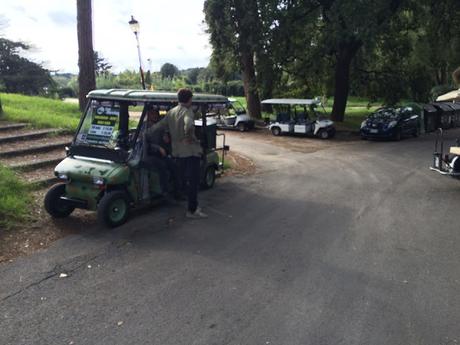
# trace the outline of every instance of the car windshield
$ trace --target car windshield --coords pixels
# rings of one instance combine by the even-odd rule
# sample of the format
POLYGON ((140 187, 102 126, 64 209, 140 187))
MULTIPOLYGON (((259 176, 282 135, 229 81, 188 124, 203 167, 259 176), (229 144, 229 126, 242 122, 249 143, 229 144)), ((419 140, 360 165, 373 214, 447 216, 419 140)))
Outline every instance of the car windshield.
POLYGON ((394 120, 399 118, 399 114, 396 110, 392 109, 382 109, 384 110, 380 110, 374 113, 369 116, 370 119, 383 120, 394 120))

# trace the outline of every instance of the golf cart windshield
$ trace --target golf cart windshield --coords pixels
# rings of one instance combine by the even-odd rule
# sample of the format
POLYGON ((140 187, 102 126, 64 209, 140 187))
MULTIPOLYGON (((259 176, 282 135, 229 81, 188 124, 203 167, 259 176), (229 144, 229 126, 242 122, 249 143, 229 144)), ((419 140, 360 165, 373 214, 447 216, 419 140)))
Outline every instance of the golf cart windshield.
POLYGON ((89 103, 80 123, 78 130, 69 151, 70 155, 87 157, 121 162, 125 161, 130 151, 133 147, 137 137, 136 133, 144 106, 144 102, 123 101, 104 99, 90 99, 89 103))
POLYGON ((106 101, 92 100, 90 105, 86 113, 76 137, 75 144, 79 145, 98 146, 114 149, 117 145, 120 132, 120 103, 116 101, 106 101))
MULTIPOLYGON (((230 102, 234 111, 237 115, 244 114, 246 113, 246 111, 242 104, 239 101, 235 100, 230 102)), ((231 113, 231 110, 230 111, 231 113)))

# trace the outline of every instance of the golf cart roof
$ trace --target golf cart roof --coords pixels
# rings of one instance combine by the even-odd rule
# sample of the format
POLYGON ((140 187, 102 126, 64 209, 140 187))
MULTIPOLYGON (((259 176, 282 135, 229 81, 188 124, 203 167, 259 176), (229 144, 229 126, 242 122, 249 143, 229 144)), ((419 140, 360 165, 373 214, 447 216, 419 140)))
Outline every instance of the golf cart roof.
POLYGON ((455 90, 447 93, 438 97, 436 101, 438 102, 449 101, 460 101, 460 88, 459 90, 455 90))
POLYGON ((281 105, 307 105, 320 104, 321 102, 320 100, 316 99, 266 99, 268 100, 264 100, 260 103, 264 104, 281 105))
POLYGON ((454 110, 452 109, 454 108, 450 107, 449 103, 437 102, 433 102, 432 105, 446 112, 450 112, 454 110))
MULTIPOLYGON (((87 97, 94 99, 127 100, 143 102, 166 102, 177 103, 177 93, 169 92, 162 92, 143 90, 115 89, 111 89, 107 90, 95 90, 90 92, 87 97)), ((220 95, 202 94, 194 94, 193 99, 193 103, 227 103, 230 101, 225 97, 220 95)))

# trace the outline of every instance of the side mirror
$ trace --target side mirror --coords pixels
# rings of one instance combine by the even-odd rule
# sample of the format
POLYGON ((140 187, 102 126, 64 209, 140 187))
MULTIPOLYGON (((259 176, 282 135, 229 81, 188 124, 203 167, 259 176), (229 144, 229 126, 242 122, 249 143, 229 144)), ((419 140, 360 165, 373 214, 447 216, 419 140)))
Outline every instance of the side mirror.
POLYGON ((225 151, 229 151, 230 150, 230 146, 228 145, 224 145, 223 150, 225 151))

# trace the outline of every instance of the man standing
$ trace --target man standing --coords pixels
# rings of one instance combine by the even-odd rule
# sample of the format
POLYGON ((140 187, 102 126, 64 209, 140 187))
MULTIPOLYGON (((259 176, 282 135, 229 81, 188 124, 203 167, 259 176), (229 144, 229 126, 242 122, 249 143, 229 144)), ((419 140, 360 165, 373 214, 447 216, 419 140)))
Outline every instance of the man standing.
POLYGON ((162 121, 148 130, 147 136, 152 135, 156 128, 161 127, 167 128, 171 136, 172 152, 173 156, 177 159, 187 189, 188 207, 186 217, 194 219, 207 218, 207 216, 198 206, 198 201, 197 197, 200 181, 200 163, 203 152, 200 142, 195 135, 194 114, 191 108, 193 95, 189 89, 179 89, 178 96, 179 105, 170 110, 162 121))

